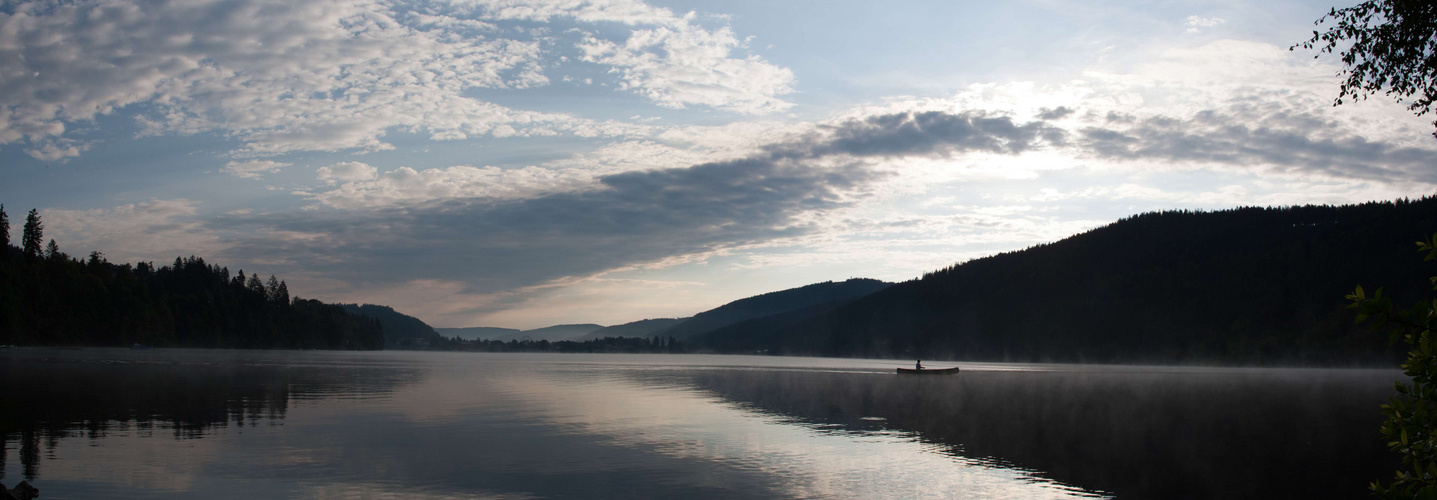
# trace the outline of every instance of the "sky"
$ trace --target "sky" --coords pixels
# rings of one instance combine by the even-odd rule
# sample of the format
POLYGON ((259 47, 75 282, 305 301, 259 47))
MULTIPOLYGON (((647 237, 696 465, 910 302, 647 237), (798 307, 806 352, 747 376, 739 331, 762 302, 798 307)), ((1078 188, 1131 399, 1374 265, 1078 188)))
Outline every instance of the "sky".
POLYGON ((743 297, 825 281, 859 277, 901 282, 958 262, 1054 241, 1145 211, 1349 203, 1431 195, 1437 187, 1432 124, 1384 95, 1337 107, 1339 59, 1290 50, 1334 4, 1312 1, 1054 2, 819 1, 443 0, 428 2, 365 0, 70 0, 0 3, 0 200, 16 228, 31 207, 41 211, 47 237, 73 256, 101 250, 111 262, 165 262, 191 254, 236 271, 280 276, 294 295, 327 301, 385 304, 439 327, 495 326, 526 329, 565 323, 619 324, 647 318, 684 317, 743 297))

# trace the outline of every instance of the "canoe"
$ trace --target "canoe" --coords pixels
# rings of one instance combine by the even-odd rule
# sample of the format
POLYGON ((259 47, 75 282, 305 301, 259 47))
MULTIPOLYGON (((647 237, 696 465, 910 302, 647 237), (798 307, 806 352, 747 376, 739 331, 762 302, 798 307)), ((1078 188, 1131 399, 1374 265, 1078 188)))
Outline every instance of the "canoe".
POLYGON ((935 369, 927 369, 919 370, 907 368, 897 368, 897 373, 900 374, 927 375, 955 375, 959 373, 960 369, 959 367, 951 367, 953 368, 935 369))

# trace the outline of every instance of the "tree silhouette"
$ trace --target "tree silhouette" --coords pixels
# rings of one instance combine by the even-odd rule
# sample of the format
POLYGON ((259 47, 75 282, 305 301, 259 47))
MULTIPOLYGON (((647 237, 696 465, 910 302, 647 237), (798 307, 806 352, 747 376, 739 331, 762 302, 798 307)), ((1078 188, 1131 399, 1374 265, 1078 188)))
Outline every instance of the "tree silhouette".
POLYGON ((268 301, 273 302, 280 302, 279 297, 279 281, 276 276, 272 274, 267 281, 265 288, 265 296, 268 301))
POLYGON ((43 224, 37 210, 33 208, 28 214, 23 229, 22 240, 24 256, 34 258, 39 258, 41 252, 43 233, 43 224))
MULTIPOLYGON (((9 236, 10 224, 8 220, 8 216, 4 210, 3 204, 0 204, 0 252, 7 251, 10 240, 9 236)), ((1 252, 0 255, 4 255, 1 252)))
MULTIPOLYGON (((43 261, 13 252, 0 253, 0 344, 51 345, 217 347, 263 349, 289 348, 380 349, 384 344, 384 331, 370 319, 346 314, 345 308, 312 300, 288 300, 287 285, 275 278, 278 301, 267 301, 237 276, 232 280, 227 270, 196 257, 176 259, 174 266, 155 267, 152 263, 112 264, 98 251, 91 252, 86 260, 72 259, 59 250, 58 243, 51 239, 43 261)), ((259 273, 247 277, 259 286, 259 273)))
POLYGON ((1345 67, 1338 75, 1346 77, 1334 105, 1344 104, 1345 99, 1363 99, 1380 91, 1393 96, 1400 102, 1407 98, 1414 98, 1407 106, 1419 116, 1428 113, 1437 98, 1437 2, 1430 0, 1369 0, 1355 6, 1332 10, 1313 24, 1321 26, 1329 17, 1337 24, 1322 32, 1314 30, 1311 38, 1290 48, 1319 49, 1318 57, 1351 43, 1341 56, 1345 67))

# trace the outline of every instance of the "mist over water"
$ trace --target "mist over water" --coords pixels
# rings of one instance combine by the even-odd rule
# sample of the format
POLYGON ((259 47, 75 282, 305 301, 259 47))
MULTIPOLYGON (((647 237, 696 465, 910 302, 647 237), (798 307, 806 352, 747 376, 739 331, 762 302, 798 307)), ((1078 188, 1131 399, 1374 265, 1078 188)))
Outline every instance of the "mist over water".
POLYGON ((676 498, 1274 498, 1349 498, 1362 495, 1368 481, 1389 476, 1396 463, 1377 434, 1378 409, 1401 374, 1392 370, 1209 369, 1051 365, 966 364, 957 377, 905 377, 892 374, 896 361, 736 356, 289 352, 278 351, 9 349, 0 352, 0 477, 8 486, 26 478, 41 488, 43 498, 676 498))

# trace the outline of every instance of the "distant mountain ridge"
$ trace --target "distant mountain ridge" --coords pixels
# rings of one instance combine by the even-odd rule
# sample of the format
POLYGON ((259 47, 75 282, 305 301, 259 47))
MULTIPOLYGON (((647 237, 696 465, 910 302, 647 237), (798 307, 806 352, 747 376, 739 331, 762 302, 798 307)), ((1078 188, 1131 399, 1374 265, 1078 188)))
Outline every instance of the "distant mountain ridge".
POLYGON ((439 334, 449 338, 458 337, 465 340, 486 339, 493 339, 498 337, 520 332, 522 330, 510 328, 488 327, 463 327, 461 328, 434 328, 439 334))
POLYGON ((745 321, 781 314, 790 314, 810 308, 865 296, 888 287, 891 283, 865 278, 855 278, 840 282, 829 281, 786 290, 767 293, 733 301, 713 309, 696 314, 687 320, 655 333, 661 336, 669 336, 683 340, 745 321))
POLYGON ((545 340, 551 342, 575 340, 591 332, 604 328, 601 324, 566 324, 528 330, 524 330, 489 339, 503 341, 528 339, 535 341, 541 341, 545 340))
POLYGON ((608 337, 619 338, 645 338, 655 336, 664 330, 689 319, 690 318, 656 318, 641 320, 620 325, 611 326, 593 331, 575 340, 584 341, 608 337))
POLYGON ((1425 295, 1433 266, 1423 263, 1411 243, 1437 230, 1437 198, 1333 207, 1243 208, 1213 212, 1173 211, 1141 214, 1053 243, 965 262, 893 286, 814 316, 790 321, 780 317, 754 320, 697 339, 719 352, 765 352, 789 354, 1014 361, 1265 364, 1391 364, 1402 353, 1364 325, 1355 325, 1342 297, 1359 284, 1371 291, 1380 285, 1400 303, 1409 303, 1425 295))

